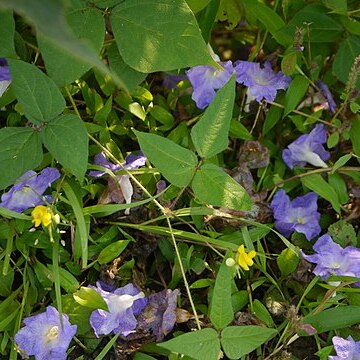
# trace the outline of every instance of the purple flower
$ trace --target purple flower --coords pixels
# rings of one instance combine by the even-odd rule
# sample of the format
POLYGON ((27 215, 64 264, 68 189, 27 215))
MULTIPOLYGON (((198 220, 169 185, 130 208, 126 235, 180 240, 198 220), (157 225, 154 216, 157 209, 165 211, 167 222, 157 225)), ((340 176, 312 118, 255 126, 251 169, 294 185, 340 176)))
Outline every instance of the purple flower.
POLYGON ((360 341, 355 342, 351 336, 350 336, 346 339, 337 336, 333 336, 332 340, 337 356, 329 356, 328 359, 331 360, 360 360, 360 341))
POLYGON ((9 191, 1 196, 1 201, 0 206, 16 212, 20 213, 27 209, 44 203, 44 197, 47 202, 52 202, 51 196, 47 196, 43 197, 42 195, 51 184, 53 182, 60 177, 60 172, 55 168, 48 167, 48 168, 43 169, 41 173, 37 175, 35 171, 27 171, 9 191))
POLYGON ((6 90, 9 85, 10 85, 11 81, 11 76, 7 62, 5 58, 0 58, 0 98, 6 90))
POLYGON ((149 295, 148 300, 148 304, 144 311, 140 315, 138 320, 140 328, 146 331, 152 330, 152 332, 156 337, 156 341, 162 341, 164 337, 172 330, 175 324, 176 320, 177 297, 178 297, 180 293, 178 289, 173 291, 169 289, 153 294, 149 295))
POLYGON ((282 188, 275 195, 271 203, 272 208, 275 220, 275 227, 280 233, 286 237, 290 236, 292 232, 296 231, 305 235, 307 240, 311 240, 320 233, 321 229, 319 224, 320 214, 317 210, 317 201, 318 197, 316 193, 311 192, 303 196, 298 197, 291 201, 282 188))
POLYGON ((102 288, 100 283, 98 281, 97 288, 93 287, 103 298, 107 304, 109 311, 107 311, 100 309, 93 311, 90 317, 90 323, 97 337, 102 334, 106 335, 112 332, 115 333, 120 333, 125 336, 132 332, 136 329, 137 323, 135 316, 139 314, 145 307, 147 303, 144 293, 139 291, 137 288, 130 284, 112 291, 107 291, 102 288))
POLYGON ((24 355, 29 356, 34 355, 36 360, 45 360, 49 359, 60 360, 66 360, 66 352, 73 337, 76 333, 77 329, 77 325, 71 325, 67 315, 62 314, 62 326, 60 322, 60 316, 57 310, 53 306, 48 306, 45 312, 23 319, 26 326, 20 329, 15 336, 15 342, 24 355))
POLYGON ((265 62, 263 68, 261 68, 259 63, 244 61, 238 61, 235 63, 236 81, 248 87, 248 92, 252 98, 256 99, 259 103, 264 99, 271 102, 274 101, 278 89, 287 89, 290 83, 291 79, 290 77, 286 76, 281 72, 276 73, 272 70, 270 62, 265 62))
POLYGON ((186 74, 192 84, 193 90, 192 98, 195 102, 199 109, 203 109, 207 107, 212 101, 216 94, 215 90, 222 88, 229 80, 234 71, 234 69, 231 60, 226 62, 218 62, 224 69, 217 69, 211 66, 196 66, 186 71, 186 74))
POLYGON ((312 131, 308 134, 301 135, 299 138, 289 145, 287 149, 283 150, 282 157, 287 166, 292 169, 295 166, 305 166, 306 162, 314 166, 326 168, 327 164, 324 162, 330 158, 330 153, 324 149, 323 145, 326 141, 326 131, 325 126, 321 124, 317 124, 312 131))
POLYGON ((329 89, 327 85, 323 82, 319 80, 315 82, 317 83, 316 84, 319 89, 321 93, 325 98, 327 102, 328 106, 330 112, 335 113, 337 106, 329 89))
POLYGON ((329 234, 325 234, 319 238, 313 247, 316 253, 312 255, 307 255, 302 253, 303 257, 308 261, 317 264, 313 272, 325 280, 332 275, 360 277, 360 249, 350 246, 343 248, 338 244, 333 241, 329 234))
MULTIPOLYGON (((124 169, 130 170, 138 168, 145 165, 146 157, 140 151, 139 155, 130 154, 125 158, 125 162, 121 165, 112 163, 106 159, 104 152, 95 155, 94 164, 102 166, 114 172, 124 169)), ((109 199, 114 202, 118 202, 119 197, 117 191, 119 186, 123 197, 123 199, 127 204, 131 203, 131 199, 133 194, 133 188, 130 179, 128 175, 121 175, 117 177, 119 183, 114 185, 115 181, 110 180, 110 186, 111 190, 108 195, 109 199)), ((90 171, 88 175, 95 177, 100 177, 107 173, 104 171, 90 171)), ((128 214, 129 212, 128 208, 125 213, 128 214)))

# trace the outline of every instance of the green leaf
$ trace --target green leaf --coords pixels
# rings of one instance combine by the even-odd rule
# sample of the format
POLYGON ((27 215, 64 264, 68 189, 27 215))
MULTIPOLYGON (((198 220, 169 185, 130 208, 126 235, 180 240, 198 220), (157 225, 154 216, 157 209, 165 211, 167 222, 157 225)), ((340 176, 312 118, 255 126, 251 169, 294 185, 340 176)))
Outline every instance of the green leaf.
POLYGON ((262 131, 263 131, 263 135, 267 134, 277 123, 281 118, 283 111, 283 109, 277 106, 273 105, 271 105, 270 110, 267 112, 265 120, 262 131))
POLYGON ((263 344, 277 334, 277 330, 258 326, 231 326, 224 329, 221 334, 221 344, 224 351, 227 357, 231 359, 239 359, 243 356, 248 354, 263 344))
POLYGON ((339 244, 343 247, 346 247, 350 245, 357 247, 357 239, 355 230, 353 226, 343 220, 339 220, 328 227, 328 232, 334 241, 335 242, 339 244))
POLYGON ((275 326, 274 322, 269 312, 266 307, 262 302, 257 299, 256 298, 253 302, 253 313, 255 316, 269 327, 271 327, 275 326))
POLYGON ((350 135, 350 139, 353 146, 353 149, 356 155, 359 156, 360 156, 360 135, 359 137, 360 131, 360 118, 355 118, 357 119, 352 120, 351 124, 350 135))
POLYGON ((191 130, 191 137, 195 147, 199 155, 204 158, 210 158, 216 155, 226 149, 228 145, 228 135, 233 111, 235 96, 235 77, 233 76, 224 87, 218 91, 215 97, 200 119, 191 130))
POLYGON ((293 110, 294 110, 301 100, 305 94, 307 90, 309 85, 309 81, 304 76, 300 75, 297 75, 291 82, 289 87, 286 92, 285 99, 285 109, 283 114, 283 118, 287 115, 293 110))
POLYGON ((249 0, 245 0, 244 3, 246 12, 254 18, 259 20, 263 25, 268 32, 276 39, 279 44, 286 46, 293 42, 293 38, 288 33, 278 31, 283 28, 285 24, 281 17, 273 10, 269 7, 257 1, 249 0))
POLYGON ((85 268, 87 267, 88 253, 88 229, 86 225, 86 222, 83 210, 83 205, 76 195, 71 183, 69 181, 65 181, 62 183, 62 187, 72 207, 77 221, 79 236, 81 244, 82 267, 85 268))
POLYGON ((231 285, 233 278, 231 270, 226 264, 224 260, 220 267, 219 271, 217 275, 213 293, 210 306, 210 319, 213 325, 218 329, 222 329, 226 327, 234 318, 234 314, 232 306, 231 291, 231 285))
POLYGON ((173 352, 189 356, 193 359, 200 360, 218 360, 220 353, 220 342, 218 337, 218 333, 213 329, 209 328, 206 328, 201 330, 192 332, 186 333, 168 341, 157 345, 161 347, 173 352))
POLYGON ((122 80, 130 92, 136 88, 146 77, 147 73, 137 71, 126 64, 121 56, 115 42, 110 45, 107 51, 109 63, 111 71, 118 75, 122 80))
POLYGON ((60 91, 52 79, 51 79, 34 65, 18 60, 8 59, 9 66, 12 77, 12 87, 16 97, 28 119, 32 122, 39 125, 50 121, 60 114, 65 109, 65 100, 60 91))
POLYGON ((347 0, 322 0, 323 4, 327 7, 331 9, 335 13, 346 15, 347 11, 347 0))
POLYGON ((12 9, 29 19, 35 26, 38 34, 40 33, 55 45, 78 59, 78 60, 86 62, 95 67, 103 74, 108 76, 112 76, 113 81, 120 86, 124 86, 123 82, 116 74, 110 73, 109 69, 104 64, 99 58, 97 52, 92 49, 86 42, 76 38, 66 21, 64 14, 64 5, 62 1, 56 1, 32 0, 31 3, 26 0, 1 0, 0 7, 12 9))
MULTIPOLYGON (((55 82, 59 86, 63 86, 68 84, 79 78, 92 67, 91 63, 78 57, 74 54, 69 52, 64 52, 64 50, 51 40, 40 33, 37 38, 47 71, 49 75, 55 82)), ((83 2, 76 3, 72 1, 73 5, 66 10, 65 19, 70 29, 78 39, 86 40, 87 43, 93 50, 95 54, 99 54, 103 44, 105 35, 105 21, 101 11, 93 7, 85 7, 83 2)))
MULTIPOLYGON (((349 76, 350 71, 355 59, 360 53, 360 36, 351 35, 343 40, 337 52, 334 60, 332 69, 335 76, 344 83, 347 83, 349 76)), ((359 79, 357 82, 357 86, 359 89, 359 79)))
POLYGON ((331 173, 333 174, 328 174, 328 182, 329 184, 335 191, 337 193, 340 204, 346 204, 349 200, 347 185, 343 177, 338 173, 331 173))
POLYGON ((216 0, 218 1, 213 1, 213 3, 218 3, 217 5, 218 7, 216 20, 223 22, 227 22, 228 24, 227 29, 230 30, 235 28, 239 22, 240 22, 243 10, 241 3, 236 0, 216 0))
POLYGON ((335 131, 328 137, 327 142, 327 147, 330 149, 334 147, 338 144, 340 136, 338 131, 335 131))
POLYGON ((129 243, 131 241, 127 240, 120 240, 113 243, 112 243, 103 249, 100 253, 97 260, 98 260, 99 264, 105 264, 109 262, 110 262, 121 254, 125 249, 129 243))
POLYGON ((252 205, 251 199, 242 186, 233 179, 220 168, 213 164, 205 164, 196 172, 191 186, 195 194, 195 196, 206 203, 216 206, 222 206, 230 209, 243 210, 250 210, 252 205))
POLYGON ((208 287, 213 285, 214 281, 213 279, 200 279, 198 280, 197 280, 190 285, 190 289, 198 289, 208 287))
MULTIPOLYGON (((347 154, 342 156, 341 156, 335 163, 332 168, 331 174, 332 173, 333 173, 341 167, 343 166, 352 158, 352 154, 347 154)), ((360 132, 360 128, 359 126, 359 130, 360 132)), ((360 146, 360 141, 359 144, 360 146)), ((355 119, 354 121, 356 121, 355 119)))
POLYGON ((193 152, 178 145, 166 138, 164 138, 158 135, 145 133, 134 131, 137 137, 142 150, 152 164, 154 164, 165 178, 171 183, 179 187, 186 187, 190 182, 194 174, 197 164, 197 158, 193 152))
POLYGON ((77 324, 77 336, 82 335, 88 335, 92 330, 90 325, 89 320, 91 314, 94 309, 83 306, 76 302, 74 298, 73 299, 73 294, 66 294, 61 297, 62 303, 62 307, 63 313, 69 316, 70 324, 77 324))
POLYGON ((41 143, 39 135, 30 128, 9 127, 0 129, 0 142, 1 146, 0 151, 0 173, 2 174, 0 178, 0 189, 3 189, 9 185, 13 184, 19 177, 23 175, 25 171, 30 170, 38 166, 41 162, 43 157, 41 143))
POLYGON ((318 174, 308 176, 301 178, 302 184, 322 197, 330 202, 337 213, 340 213, 341 206, 337 194, 333 188, 324 180, 322 176, 318 174))
POLYGON ((83 179, 84 176, 87 169, 88 155, 88 139, 86 127, 82 121, 76 115, 70 114, 66 114, 60 116, 49 123, 42 131, 42 136, 44 144, 50 152, 62 165, 79 179, 83 179))
POLYGON ((15 28, 15 24, 13 16, 12 11, 8 10, 0 10, 0 25, 1 23, 0 32, 0 57, 14 57, 16 54, 14 44, 15 28))
POLYGON ((360 35, 360 22, 351 17, 341 17, 340 20, 343 25, 349 33, 356 35, 360 35))
POLYGON ((289 275, 296 270, 300 260, 298 256, 292 249, 288 248, 285 248, 278 257, 277 260, 277 264, 280 270, 283 277, 285 277, 289 275))
MULTIPOLYGON (((205 42, 209 42, 212 30, 215 23, 217 19, 218 14, 218 10, 221 6, 222 0, 211 0, 204 10, 199 13, 196 18, 203 38, 205 42)), ((233 20, 230 17, 234 18, 238 15, 233 13, 228 17, 229 23, 233 20)), ((229 5, 230 1, 227 1, 229 5)))
MULTIPOLYGON (((79 282, 77 280, 70 272, 65 269, 61 267, 59 267, 60 283, 61 287, 68 293, 72 293, 76 291, 80 286, 79 282)), ((51 271, 52 275, 51 281, 55 281, 55 278, 53 265, 49 264, 47 266, 50 271, 51 271)))
POLYGON ((327 42, 331 43, 337 40, 341 34, 342 28, 340 24, 331 17, 326 14, 328 10, 322 6, 316 4, 312 4, 307 6, 298 12, 288 24, 281 29, 280 33, 283 35, 291 36, 292 40, 294 38, 296 27, 307 28, 305 23, 309 24, 309 37, 311 42, 327 42))
POLYGON ((184 0, 162 0, 160 4, 157 0, 134 0, 130 2, 125 1, 114 8, 110 17, 111 26, 121 55, 126 63, 136 70, 143 72, 153 72, 170 70, 198 65, 208 65, 217 66, 215 62, 210 55, 202 36, 194 15, 184 0), (131 36, 124 36, 124 34, 131 34, 131 36))
POLYGON ((352 325, 358 324, 360 321, 360 306, 341 306, 334 308, 328 309, 314 315, 308 315, 304 317, 303 322, 309 324, 315 328, 319 334, 321 333, 336 329, 346 328, 352 325))
POLYGON ((235 119, 231 119, 229 134, 232 137, 238 138, 244 140, 253 140, 253 136, 252 135, 249 131, 239 120, 235 119))
POLYGON ((170 127, 174 124, 174 117, 169 111, 158 105, 155 105, 151 108, 150 113, 158 122, 159 122, 170 127))
POLYGON ((281 62, 281 69, 284 74, 288 76, 293 75, 296 69, 297 61, 297 54, 296 52, 293 52, 286 54, 283 58, 281 62))
POLYGON ((188 5, 192 11, 192 12, 196 14, 196 13, 200 11, 208 5, 211 0, 188 0, 186 1, 188 5))
POLYGON ((76 302, 85 307, 87 307, 93 309, 101 309, 107 311, 109 311, 108 307, 104 299, 103 298, 95 289, 87 287, 80 287, 80 289, 73 294, 73 298, 74 298, 76 302))

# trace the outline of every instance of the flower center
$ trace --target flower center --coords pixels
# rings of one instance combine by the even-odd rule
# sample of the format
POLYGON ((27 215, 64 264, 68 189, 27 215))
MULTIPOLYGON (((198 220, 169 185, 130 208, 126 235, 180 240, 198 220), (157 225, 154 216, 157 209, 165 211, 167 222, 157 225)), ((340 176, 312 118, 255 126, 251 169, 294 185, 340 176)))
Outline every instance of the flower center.
POLYGON ((268 79, 265 78, 261 76, 257 75, 254 78, 257 84, 260 85, 266 86, 270 84, 269 83, 268 79))
POLYGON ((304 218, 300 217, 297 218, 297 223, 300 224, 305 224, 305 222, 304 218))
POLYGON ((334 269, 340 269, 342 267, 340 263, 335 262, 331 264, 331 268, 334 269))
POLYGON ((46 335, 46 340, 47 342, 51 342, 57 339, 59 335, 59 328, 58 326, 54 326, 50 328, 46 335))

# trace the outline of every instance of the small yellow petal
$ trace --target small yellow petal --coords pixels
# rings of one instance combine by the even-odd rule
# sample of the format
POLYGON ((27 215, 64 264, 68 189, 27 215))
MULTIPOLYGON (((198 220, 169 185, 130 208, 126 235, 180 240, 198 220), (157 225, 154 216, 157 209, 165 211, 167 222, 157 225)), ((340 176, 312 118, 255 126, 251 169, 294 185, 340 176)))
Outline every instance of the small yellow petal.
POLYGON ((46 227, 50 225, 52 221, 52 214, 50 210, 46 207, 42 205, 40 205, 35 207, 33 211, 31 213, 32 218, 32 222, 33 222, 35 227, 39 227, 41 223, 46 227))
POLYGON ((41 219, 32 219, 32 223, 33 222, 35 227, 36 227, 40 226, 41 222, 41 219))
POLYGON ((252 266, 254 263, 252 259, 256 256, 256 252, 253 250, 252 250, 248 253, 246 253, 244 245, 240 245, 238 249, 237 262, 240 267, 247 271, 249 270, 249 266, 252 266))

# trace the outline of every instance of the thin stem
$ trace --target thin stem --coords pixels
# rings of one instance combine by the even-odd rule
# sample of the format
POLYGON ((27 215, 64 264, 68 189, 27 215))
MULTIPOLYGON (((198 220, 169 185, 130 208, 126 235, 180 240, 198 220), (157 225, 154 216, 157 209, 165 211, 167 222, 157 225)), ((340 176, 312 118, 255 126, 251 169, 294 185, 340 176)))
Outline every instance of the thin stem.
POLYGON ((176 240, 173 233, 171 224, 170 220, 168 216, 166 216, 166 220, 170 231, 171 238, 179 264, 180 269, 183 279, 184 283, 189 299, 192 309, 197 326, 199 330, 201 330, 201 326, 199 320, 196 310, 195 305, 193 301, 189 286, 187 280, 184 268, 181 259, 180 253, 177 246, 176 240))
POLYGON ((52 243, 53 248, 52 255, 53 269, 52 267, 53 272, 55 287, 56 303, 57 305, 60 318, 60 323, 63 327, 62 310, 61 292, 60 285, 59 260, 58 241, 53 240, 51 234, 50 236, 52 243))
POLYGON ((260 104, 258 108, 257 114, 256 115, 255 120, 252 127, 250 131, 250 134, 252 134, 254 129, 255 129, 256 125, 262 109, 263 108, 263 104, 260 104))
MULTIPOLYGON (((293 180, 299 179, 302 178, 316 174, 332 172, 333 171, 333 167, 329 167, 327 168, 323 168, 311 170, 305 173, 300 174, 293 176, 275 184, 271 187, 266 189, 267 191, 272 190, 277 187, 293 180)), ((359 167, 341 167, 337 169, 339 172, 354 171, 359 171, 360 169, 359 167)))
MULTIPOLYGON (((320 119, 316 117, 300 111, 295 109, 290 112, 300 115, 301 115, 310 119, 312 119, 327 125, 332 127, 336 128, 338 127, 330 122, 320 119)), ((267 102, 270 104, 276 106, 280 108, 285 109, 285 106, 281 104, 273 102, 267 102)))

